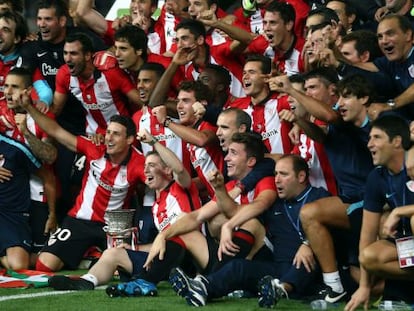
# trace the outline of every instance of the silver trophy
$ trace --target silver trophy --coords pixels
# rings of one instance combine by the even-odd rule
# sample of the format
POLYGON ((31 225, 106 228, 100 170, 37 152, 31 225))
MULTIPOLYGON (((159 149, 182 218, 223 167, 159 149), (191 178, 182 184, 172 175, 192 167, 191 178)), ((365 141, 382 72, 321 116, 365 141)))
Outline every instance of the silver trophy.
POLYGON ((105 219, 106 225, 103 229, 107 235, 107 248, 117 247, 125 243, 130 244, 133 250, 135 249, 137 238, 137 228, 133 226, 133 221, 135 210, 131 209, 124 209, 118 210, 106 211, 105 215, 105 219))

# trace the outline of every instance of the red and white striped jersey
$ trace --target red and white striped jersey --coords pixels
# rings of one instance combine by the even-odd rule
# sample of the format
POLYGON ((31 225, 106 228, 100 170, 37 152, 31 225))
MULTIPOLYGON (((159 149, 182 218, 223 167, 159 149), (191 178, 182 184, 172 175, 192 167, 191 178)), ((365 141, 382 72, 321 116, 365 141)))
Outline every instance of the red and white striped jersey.
POLYGON ((201 202, 198 195, 198 190, 194 183, 191 184, 190 188, 186 189, 182 188, 179 184, 172 180, 172 183, 166 188, 161 191, 152 208, 154 224, 160 232, 164 230, 174 223, 182 213, 188 213, 201 207, 201 202))
POLYGON ((170 51, 176 37, 176 33, 175 29, 178 24, 181 20, 172 14, 167 12, 163 6, 159 17, 154 26, 155 33, 158 33, 160 42, 159 54, 163 55, 166 51, 170 51))
MULTIPOLYGON (((236 197, 234 200, 237 204, 248 204, 254 201, 259 194, 263 191, 267 190, 271 190, 276 192, 276 189, 274 177, 270 176, 269 176, 262 178, 256 185, 254 189, 253 189, 247 193, 243 193, 236 197)), ((227 192, 229 192, 234 188, 236 187, 236 182, 237 184, 238 180, 232 180, 226 183, 226 188, 227 192)), ((216 198, 214 197, 213 201, 216 201, 216 198)))
POLYGON ((252 33, 257 34, 262 34, 263 32, 263 23, 264 9, 259 9, 254 12, 250 15, 246 15, 242 7, 235 9, 233 14, 235 17, 234 25, 252 33))
POLYGON ((124 208, 129 208, 130 199, 135 190, 136 185, 140 182, 145 183, 144 166, 145 158, 135 147, 131 146, 130 153, 127 159, 121 164, 117 165, 112 163, 106 154, 106 145, 95 146, 88 138, 81 136, 77 136, 77 151, 86 155, 86 162, 85 172, 83 177, 81 190, 72 209, 67 214, 75 218, 100 222, 104 223, 104 215, 106 210, 116 210, 124 208))
MULTIPOLYGON (((190 156, 185 142, 178 136, 174 132, 160 124, 157 119, 152 113, 152 107, 146 107, 138 111, 134 114, 132 118, 137 128, 137 131, 144 129, 148 130, 159 142, 174 152, 176 156, 180 159, 189 172, 191 172, 190 156)), ((144 155, 153 150, 153 147, 148 144, 141 144, 141 148, 144 155)))
POLYGON ((249 44, 248 48, 248 52, 262 54, 272 59, 275 66, 278 71, 284 73, 289 76, 295 74, 297 74, 304 71, 304 64, 301 55, 303 48, 304 44, 304 40, 301 38, 295 38, 294 46, 289 50, 287 52, 281 53, 271 47, 266 39, 263 35, 259 35, 249 44))
MULTIPOLYGON (((236 18, 234 25, 256 34, 263 34, 263 20, 265 9, 261 8, 255 11, 253 14, 249 15, 245 14, 242 7, 235 9, 233 14, 236 18)), ((303 36, 304 28, 306 21, 310 8, 309 4, 304 0, 288 0, 284 1, 292 5, 295 10, 295 15, 294 32, 296 36, 301 37, 303 36)))
POLYGON ((254 105, 251 102, 251 97, 246 97, 237 99, 230 104, 229 107, 233 107, 241 109, 248 113, 252 118, 252 130, 262 135, 263 140, 270 153, 283 154, 290 153, 292 149, 292 144, 288 135, 292 125, 288 122, 282 121, 279 118, 279 112, 284 109, 291 109, 287 101, 287 96, 283 96, 278 98, 279 94, 272 94, 265 102, 254 105))
MULTIPOLYGON (((212 171, 219 170, 217 171, 223 172, 224 166, 224 157, 222 151, 218 141, 204 147, 200 147, 188 143, 187 145, 190 152, 190 157, 192 165, 201 181, 206 187, 210 197, 214 197, 214 189, 210 184, 208 180, 208 174, 212 171)), ((209 123, 204 121, 202 121, 195 129, 199 131, 210 130, 216 133, 217 128, 209 123)))
POLYGON ((66 94, 70 92, 80 101, 86 112, 86 134, 92 134, 99 133, 104 134, 110 117, 116 114, 129 116, 130 114, 126 105, 127 99, 125 95, 132 90, 135 89, 135 85, 131 81, 126 72, 119 68, 113 68, 100 72, 97 69, 87 82, 70 75, 69 67, 65 64, 59 68, 56 78, 56 92, 66 94))
POLYGON ((292 153, 300 156, 305 159, 309 167, 310 171, 310 175, 309 177, 311 185, 315 187, 321 187, 327 190, 333 195, 337 195, 337 189, 335 177, 328 158, 324 148, 323 144, 317 142, 309 138, 306 134, 302 132, 299 138, 299 144, 294 146, 292 153))

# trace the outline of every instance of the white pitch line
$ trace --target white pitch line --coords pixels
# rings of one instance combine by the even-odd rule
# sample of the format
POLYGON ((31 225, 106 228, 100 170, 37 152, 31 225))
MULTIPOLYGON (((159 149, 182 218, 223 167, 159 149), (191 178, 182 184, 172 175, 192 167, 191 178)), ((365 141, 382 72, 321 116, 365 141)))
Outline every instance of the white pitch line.
MULTIPOLYGON (((64 291, 51 291, 38 293, 28 294, 23 294, 7 296, 0 297, 0 302, 3 301, 19 299, 24 299, 40 297, 64 294, 75 292, 79 292, 80 291, 70 290, 66 290, 64 291)), ((108 286, 102 285, 100 286, 95 287, 95 290, 103 290, 108 286)))
POLYGON ((66 291, 57 291, 45 292, 30 294, 23 294, 7 296, 0 297, 0 301, 4 301, 11 300, 20 299, 33 298, 45 296, 57 295, 70 293, 75 291, 68 290, 66 291))

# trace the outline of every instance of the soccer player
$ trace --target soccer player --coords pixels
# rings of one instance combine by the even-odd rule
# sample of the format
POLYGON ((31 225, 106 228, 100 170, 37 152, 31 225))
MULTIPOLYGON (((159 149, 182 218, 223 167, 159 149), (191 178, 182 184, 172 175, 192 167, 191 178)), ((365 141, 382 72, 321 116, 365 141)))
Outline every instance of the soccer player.
POLYGON ((81 136, 76 136, 65 130, 54 121, 43 115, 30 105, 26 97, 20 103, 31 115, 38 124, 46 133, 71 150, 85 154, 87 167, 83 179, 81 192, 78 196, 75 204, 63 221, 60 228, 50 237, 47 244, 40 253, 36 265, 36 270, 43 271, 58 271, 65 266, 70 269, 75 269, 79 264, 85 251, 91 246, 106 246, 106 236, 103 230, 104 223, 104 215, 106 210, 114 210, 128 207, 132 196, 138 183, 145 180, 143 169, 144 157, 137 149, 132 146, 135 140, 136 128, 133 122, 129 117, 117 115, 112 116, 106 130, 104 145, 96 145, 86 138, 81 136))
POLYGON ((303 37, 296 36, 294 32, 295 18, 295 11, 292 5, 285 3, 275 1, 266 6, 263 21, 263 34, 254 39, 249 45, 247 51, 251 53, 255 53, 262 54, 271 58, 277 71, 289 75, 300 73, 304 70, 303 65, 303 61, 301 55, 304 43, 303 37))
MULTIPOLYGON (((63 50, 66 36, 79 31, 86 32, 93 41, 94 51, 105 50, 107 47, 99 37, 92 32, 74 27, 68 25, 69 20, 67 4, 65 0, 37 0, 36 5, 37 9, 36 13, 37 17, 36 21, 40 35, 38 39, 34 41, 27 41, 22 45, 21 54, 17 63, 18 67, 23 67, 27 69, 32 73, 37 69, 40 70, 48 85, 55 91, 56 79, 56 75, 59 68, 65 64, 63 56, 63 50)), ((58 157, 55 164, 56 173, 63 190, 59 203, 58 215, 60 219, 71 207, 76 196, 81 178, 78 173, 83 173, 83 166, 79 164, 76 154, 70 151, 64 146, 58 144, 58 157), (68 165, 68 163, 74 163, 77 165, 68 165)), ((74 135, 82 135, 85 131, 85 117, 84 112, 80 103, 72 94, 69 94, 68 101, 60 115, 55 117, 59 124, 74 135)))
POLYGON ((163 81, 159 82, 159 91, 155 92, 158 96, 150 101, 162 102, 171 83, 177 90, 179 83, 183 80, 196 80, 206 65, 210 63, 220 65, 227 69, 232 77, 230 91, 235 97, 239 97, 243 95, 241 80, 242 80, 242 67, 237 55, 232 50, 230 41, 225 42, 218 45, 209 45, 206 40, 206 32, 204 24, 197 20, 184 20, 177 25, 176 30, 177 34, 176 36, 177 50, 170 61, 169 59, 163 81))
POLYGON ((287 101, 287 96, 278 96, 281 94, 271 92, 264 76, 270 74, 271 70, 271 59, 262 55, 254 54, 249 56, 246 60, 243 71, 243 88, 247 96, 234 101, 228 106, 241 109, 250 115, 253 121, 252 126, 252 130, 262 135, 263 140, 270 154, 279 154, 290 153, 292 146, 288 135, 291 125, 287 122, 283 122, 279 117, 279 112, 284 109, 289 109, 289 105, 287 101))
POLYGON ((183 81, 180 85, 180 90, 177 97, 178 101, 177 106, 177 110, 179 117, 179 123, 167 116, 167 110, 165 106, 158 106, 151 111, 155 116, 160 124, 162 124, 186 142, 190 155, 190 159, 193 167, 196 171, 199 179, 199 189, 206 189, 211 199, 214 195, 214 190, 208 180, 208 173, 213 170, 222 171, 224 166, 223 155, 221 151, 216 134, 216 127, 207 122, 200 120, 195 114, 192 106, 196 101, 206 104, 209 102, 209 92, 207 87, 199 81, 183 81))
POLYGON ((126 73, 117 67, 102 71, 96 69, 93 63, 93 48, 91 40, 84 34, 80 33, 76 33, 65 37, 64 54, 65 65, 59 68, 56 77, 56 88, 52 107, 54 112, 59 115, 66 104, 69 92, 82 104, 86 114, 86 123, 84 132, 89 135, 94 134, 104 134, 110 117, 115 114, 130 116, 132 111, 138 110, 141 106, 139 98, 139 94, 134 83, 130 80, 126 73), (128 106, 128 99, 130 103, 128 106))
MULTIPOLYGON (((316 141, 310 138, 301 130, 299 133, 299 143, 294 146, 292 153, 299 155, 307 161, 310 173, 309 179, 311 184, 316 187, 323 187, 333 195, 337 195, 336 181, 326 153, 322 143, 316 141)), ((290 106, 290 110, 283 110, 279 113, 279 117, 283 120, 290 122, 302 128, 308 126, 317 126, 317 124, 321 124, 321 122, 312 117, 295 98, 289 96, 288 101, 290 106)), ((294 75, 289 77, 289 80, 294 88, 300 91, 304 92, 304 77, 300 75, 294 75)))

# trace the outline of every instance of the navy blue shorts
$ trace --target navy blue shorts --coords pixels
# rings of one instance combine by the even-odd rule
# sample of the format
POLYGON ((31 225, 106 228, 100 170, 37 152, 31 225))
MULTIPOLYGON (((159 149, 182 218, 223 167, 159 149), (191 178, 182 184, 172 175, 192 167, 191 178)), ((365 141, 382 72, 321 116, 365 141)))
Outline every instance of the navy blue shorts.
POLYGON ((119 271, 121 279, 121 281, 127 281, 134 275, 138 275, 142 272, 143 268, 143 266, 148 256, 148 252, 129 250, 131 249, 126 249, 129 258, 130 258, 133 267, 131 275, 123 271, 119 271))
POLYGON ((29 222, 29 213, 19 213, 1 212, 0 210, 0 256, 6 256, 6 250, 11 247, 19 246, 23 248, 30 253, 32 244, 31 232, 29 222))
POLYGON ((44 252, 48 252, 53 254, 60 258, 64 263, 67 269, 76 269, 82 259, 84 254, 89 247, 94 246, 100 247, 101 249, 105 249, 107 241, 106 234, 103 230, 104 224, 86 220, 77 219, 67 216, 63 221, 61 227, 56 232, 52 234, 44 247, 41 251, 44 252))

